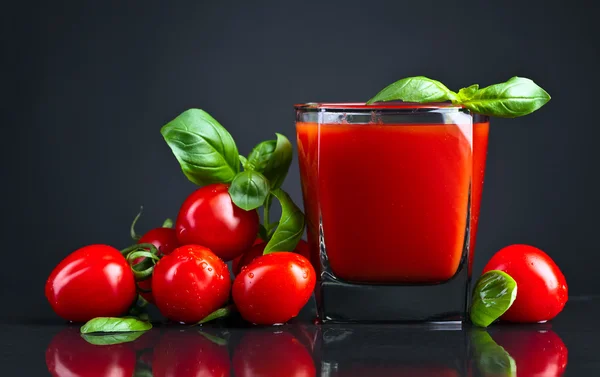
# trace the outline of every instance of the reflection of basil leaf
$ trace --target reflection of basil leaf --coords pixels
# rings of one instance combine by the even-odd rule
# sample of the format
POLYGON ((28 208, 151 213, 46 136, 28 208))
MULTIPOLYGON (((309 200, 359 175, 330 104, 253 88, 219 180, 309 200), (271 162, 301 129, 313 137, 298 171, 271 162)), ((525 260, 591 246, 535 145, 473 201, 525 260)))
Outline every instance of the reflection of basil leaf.
POLYGON ((475 352, 477 367, 483 376, 504 376, 508 377, 517 375, 517 369, 515 361, 506 350, 495 342, 486 331, 475 328, 471 334, 471 340, 475 352))
POLYGON ((141 331, 137 331, 135 332, 117 333, 105 335, 94 335, 82 334, 83 339, 84 339, 89 343, 95 345, 111 345, 130 342, 134 341, 140 337, 145 333, 141 331))
POLYGON ((261 173, 247 169, 246 171, 238 173, 232 182, 229 188, 229 193, 233 202, 239 207, 247 211, 255 209, 261 206, 264 202, 269 193, 269 182, 261 173))
POLYGON ((503 271, 493 270, 482 275, 477 281, 474 289, 470 313, 471 320, 476 326, 487 327, 508 310, 517 296, 517 285, 514 279, 503 271))
POLYGON ((514 77, 504 83, 495 84, 476 91, 467 101, 461 101, 462 105, 476 113, 500 117, 512 118, 529 114, 540 108, 550 100, 550 95, 543 89, 537 85, 530 79, 518 77, 514 77))
POLYGON ((176 118, 162 127, 161 132, 165 140, 171 149, 181 166, 182 170, 189 180, 198 185, 205 185, 218 182, 231 182, 239 170, 240 161, 236 145, 232 137, 223 126, 207 113, 199 109, 189 109, 181 114, 176 118))
POLYGON ((117 317, 98 317, 89 321, 81 327, 81 333, 84 334, 98 332, 120 332, 143 331, 153 328, 150 322, 143 321, 136 318, 130 317, 119 318, 117 317))
POLYGON ((419 103, 453 101, 457 98, 455 93, 448 89, 445 85, 438 81, 422 76, 410 77, 399 80, 388 86, 382 90, 374 97, 369 100, 366 104, 371 104, 377 102, 381 102, 399 100, 406 102, 414 102, 419 103))
POLYGON ((269 180, 272 189, 279 188, 285 179, 292 161, 293 150, 293 146, 284 135, 277 133, 277 139, 265 141, 258 144, 251 152, 246 163, 245 168, 249 170, 254 170, 260 172, 269 180))
POLYGON ((281 217, 278 225, 272 237, 267 244, 264 250, 264 254, 280 251, 293 251, 301 238, 304 230, 305 220, 303 213, 293 202, 287 193, 280 189, 276 189, 271 192, 279 201, 281 205, 282 211, 281 217))

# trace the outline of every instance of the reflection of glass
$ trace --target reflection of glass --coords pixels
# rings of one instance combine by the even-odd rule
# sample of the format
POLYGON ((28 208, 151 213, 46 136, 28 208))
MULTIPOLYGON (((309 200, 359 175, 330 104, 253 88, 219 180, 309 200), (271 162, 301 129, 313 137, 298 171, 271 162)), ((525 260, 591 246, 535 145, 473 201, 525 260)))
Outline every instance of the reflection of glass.
POLYGON ((466 345, 465 332, 458 327, 452 330, 448 325, 441 328, 406 326, 402 327, 362 326, 358 327, 320 327, 315 356, 319 361, 318 366, 321 377, 368 377, 372 376, 383 377, 409 376, 414 377, 458 377, 466 374, 466 345))
POLYGON ((567 348, 559 336, 548 327, 541 327, 536 326, 520 328, 503 327, 491 330, 489 335, 487 331, 480 329, 473 329, 470 334, 470 342, 473 352, 472 366, 481 375, 485 377, 495 376, 500 377, 506 376, 521 377, 558 377, 563 375, 566 369, 568 356, 567 348))
MULTIPOLYGON (((419 105, 402 103, 367 106, 360 104, 309 104, 296 106, 296 125, 300 167, 312 262, 321 274, 316 290, 320 320, 349 321, 461 320, 465 317, 468 278, 471 184, 474 167, 473 156, 473 117, 464 109, 447 104, 419 105)), ((477 186, 472 189, 480 199, 483 165, 478 163, 477 186)), ((487 127, 479 127, 478 138, 487 140, 487 127)), ((477 149, 478 157, 485 156, 486 144, 477 149)), ((478 204, 472 208, 475 216, 479 209, 478 204)))

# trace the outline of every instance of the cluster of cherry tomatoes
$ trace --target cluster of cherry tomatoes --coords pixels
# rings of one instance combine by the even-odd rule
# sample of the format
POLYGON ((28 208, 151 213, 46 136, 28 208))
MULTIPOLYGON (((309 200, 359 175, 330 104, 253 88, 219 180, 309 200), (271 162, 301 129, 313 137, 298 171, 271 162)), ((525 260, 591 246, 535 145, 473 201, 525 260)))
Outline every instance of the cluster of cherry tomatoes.
POLYGON ((146 301, 156 305, 163 315, 174 322, 192 324, 200 322, 219 309, 227 306, 232 298, 236 308, 244 319, 255 324, 272 324, 283 323, 296 316, 310 298, 316 282, 315 270, 307 259, 307 246, 302 240, 294 252, 274 252, 264 255, 265 244, 259 237, 259 217, 255 210, 246 211, 235 205, 230 197, 227 184, 215 183, 197 189, 184 201, 173 228, 164 227, 153 229, 142 236, 137 245, 121 251, 107 245, 90 245, 77 250, 65 258, 52 272, 46 283, 46 297, 56 313, 67 321, 84 322, 96 317, 115 317, 126 315, 140 294, 146 301), (236 276, 233 282, 227 263, 233 260, 233 271, 236 276))

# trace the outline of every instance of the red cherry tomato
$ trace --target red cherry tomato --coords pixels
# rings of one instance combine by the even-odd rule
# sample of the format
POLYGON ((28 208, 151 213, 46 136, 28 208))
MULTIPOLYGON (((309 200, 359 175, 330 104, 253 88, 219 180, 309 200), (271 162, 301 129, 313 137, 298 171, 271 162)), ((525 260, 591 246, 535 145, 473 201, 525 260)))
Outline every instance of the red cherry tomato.
POLYGON ((501 270, 513 277, 517 283, 517 296, 513 304, 501 318, 503 320, 528 323, 545 321, 553 319, 564 307, 568 299, 568 287, 564 276, 552 259, 543 251, 532 246, 524 245, 512 245, 502 249, 496 253, 484 268, 484 273, 491 270, 501 270))
POLYGON ((250 247, 253 243, 258 232, 259 224, 258 214, 255 210, 246 211, 236 206, 232 201, 228 191, 228 185, 222 184, 212 184, 194 191, 184 202, 177 217, 176 226, 176 232, 180 245, 194 244, 208 247, 218 256, 226 261, 232 260, 250 247))
POLYGON ((196 323, 226 303, 228 299, 231 286, 231 280, 227 265, 206 247, 194 245, 178 247, 170 254, 163 257, 156 265, 153 273, 152 290, 156 305, 164 316, 174 321, 185 323, 196 323))
POLYGON ((524 329, 514 330, 502 328, 504 329, 493 334, 493 339, 508 352, 515 361, 518 375, 527 376, 559 377, 563 375, 567 366, 568 356, 568 352, 567 348, 561 339, 555 332, 550 329, 539 330, 537 329, 524 329))
POLYGON ((70 377, 74 376, 91 377, 133 376, 136 364, 136 353, 127 343, 112 345, 92 345, 82 338, 78 328, 68 328, 63 330, 53 338, 46 351, 46 365, 51 375, 55 377, 70 377))
POLYGON ((316 274, 310 262, 305 258, 297 254, 289 252, 275 252, 257 258, 242 271, 236 278, 233 285, 233 298, 237 308, 244 319, 252 323, 267 325, 284 323, 297 315, 310 298, 316 282, 316 274))
POLYGON ((213 342, 195 330, 182 332, 168 331, 162 337, 154 351, 154 357, 152 363, 154 377, 226 377, 230 376, 230 363, 228 350, 226 346, 219 345, 213 342))
POLYGON ((245 335, 237 346, 233 358, 233 363, 234 373, 236 377, 251 377, 255 376, 268 377, 297 376, 298 377, 312 377, 316 376, 316 371, 314 363, 308 351, 297 339, 287 332, 268 333, 262 332, 250 332, 245 335))
MULTIPOLYGON (((153 244, 157 248, 159 257, 170 254, 173 250, 179 246, 175 230, 171 228, 156 228, 149 231, 143 236, 138 240, 138 244, 147 243, 153 244)), ((146 292, 151 290, 152 284, 152 276, 148 279, 144 280, 138 282, 139 292, 142 297, 150 303, 154 303, 154 298, 151 292, 146 292)), ((136 264, 140 263, 146 258, 142 257, 137 259, 132 263, 136 264)))
POLYGON ((176 234, 175 229, 169 228, 164 228, 156 228, 149 231, 141 237, 138 243, 150 243, 154 245, 158 250, 158 256, 162 256, 170 254, 173 250, 179 246, 176 234))
POLYGON ((51 273, 46 283, 45 290, 46 297, 55 312, 61 317, 67 320, 77 322, 84 322, 96 317, 111 316, 119 316, 125 313, 136 298, 136 288, 133 274, 126 260, 117 249, 104 245, 90 245, 79 249, 72 253, 59 263, 51 273))
MULTIPOLYGON (((232 269, 233 273, 237 276, 240 272, 242 268, 248 265, 255 259, 263 255, 264 250, 266 246, 266 242, 258 243, 255 242, 254 246, 237 258, 232 262, 232 269)), ((310 260, 309 253, 308 245, 306 241, 300 240, 294 252, 301 255, 310 260)))

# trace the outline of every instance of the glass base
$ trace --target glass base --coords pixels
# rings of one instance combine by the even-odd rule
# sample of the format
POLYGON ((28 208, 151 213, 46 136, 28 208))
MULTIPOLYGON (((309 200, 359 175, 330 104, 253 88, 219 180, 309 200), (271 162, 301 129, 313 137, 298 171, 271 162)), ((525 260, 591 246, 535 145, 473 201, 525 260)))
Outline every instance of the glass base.
POLYGON ((321 275, 321 280, 317 281, 316 294, 319 321, 328 323, 375 322, 437 322, 450 324, 465 321, 467 312, 469 279, 467 264, 461 262, 460 268, 453 278, 443 283, 432 285, 387 285, 357 284, 340 281, 326 270, 321 275))

